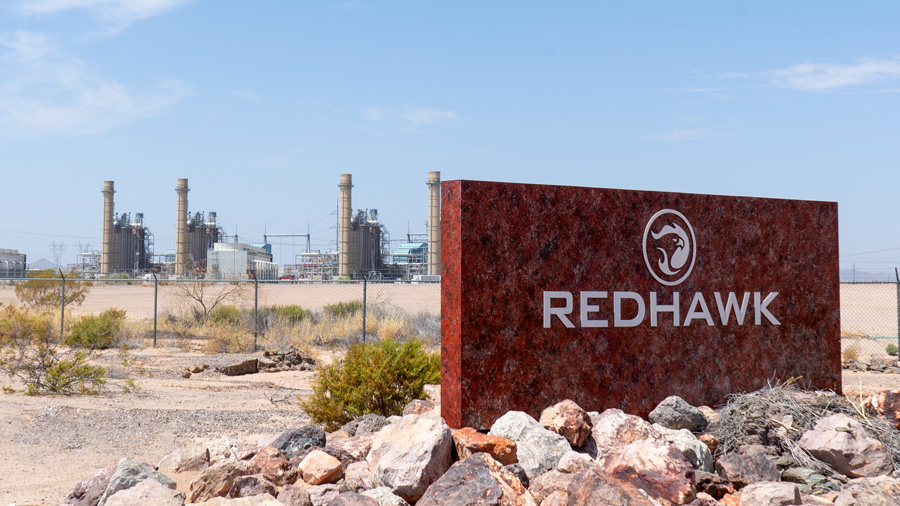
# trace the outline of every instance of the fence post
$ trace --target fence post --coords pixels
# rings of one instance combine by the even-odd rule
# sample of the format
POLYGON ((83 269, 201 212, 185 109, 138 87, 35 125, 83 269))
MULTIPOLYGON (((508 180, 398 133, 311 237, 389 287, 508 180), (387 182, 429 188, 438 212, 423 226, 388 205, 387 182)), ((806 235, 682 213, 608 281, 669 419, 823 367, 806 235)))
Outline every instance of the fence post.
POLYGON ((158 309, 158 279, 155 273, 151 273, 154 279, 154 296, 153 337, 153 347, 156 348, 157 344, 157 331, 158 309))
POLYGON ((253 278, 254 282, 254 308, 253 327, 253 331, 254 343, 253 350, 254 354, 257 350, 258 334, 258 280, 254 271, 250 269, 250 273, 253 278))
MULTIPOLYGON (((900 349, 900 272, 898 272, 898 268, 895 267, 896 286, 897 296, 897 309, 898 331, 898 349, 900 349)), ((897 356, 900 357, 900 355, 897 356)))
POLYGON ((60 334, 61 341, 64 337, 64 320, 65 310, 64 312, 65 304, 65 283, 66 279, 64 275, 59 268, 59 272, 62 279, 61 290, 61 311, 60 334))
POLYGON ((363 297, 362 320, 362 340, 364 344, 366 340, 366 327, 367 305, 367 281, 365 276, 363 276, 363 297))

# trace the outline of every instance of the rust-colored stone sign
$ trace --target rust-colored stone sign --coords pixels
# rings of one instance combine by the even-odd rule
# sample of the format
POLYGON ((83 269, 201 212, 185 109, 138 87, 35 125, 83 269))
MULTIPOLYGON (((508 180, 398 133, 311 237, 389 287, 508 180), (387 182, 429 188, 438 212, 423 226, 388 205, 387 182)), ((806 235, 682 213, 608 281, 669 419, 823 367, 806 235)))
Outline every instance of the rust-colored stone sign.
POLYGON ((675 393, 694 405, 717 405, 730 393, 752 391, 772 382, 802 375, 801 385, 841 392, 839 317, 838 223, 837 203, 468 181, 442 182, 442 414, 451 427, 486 428, 508 410, 524 410, 536 418, 542 409, 568 397, 591 411, 615 407, 644 416, 666 397, 675 393))

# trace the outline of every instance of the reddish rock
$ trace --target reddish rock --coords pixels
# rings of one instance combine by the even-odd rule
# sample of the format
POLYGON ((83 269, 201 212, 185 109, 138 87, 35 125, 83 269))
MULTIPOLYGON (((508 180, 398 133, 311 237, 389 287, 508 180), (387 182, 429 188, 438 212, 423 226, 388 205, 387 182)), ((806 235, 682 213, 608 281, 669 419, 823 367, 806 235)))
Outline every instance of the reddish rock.
POLYGON ((602 469, 602 467, 596 460, 585 454, 574 451, 570 451, 563 456, 557 465, 556 470, 565 473, 576 474, 587 469, 602 469))
POLYGON ((718 501, 728 494, 733 494, 736 490, 730 481, 718 475, 701 471, 695 471, 695 489, 699 492, 706 493, 718 501))
POLYGON ((339 494, 337 497, 328 502, 328 506, 379 506, 378 502, 374 499, 351 491, 339 494))
POLYGON ((518 462, 516 443, 504 437, 482 434, 471 428, 464 428, 459 430, 452 432, 452 436, 456 452, 460 460, 465 459, 476 453, 482 452, 490 454, 494 459, 504 465, 508 465, 518 462))
POLYGON ((870 408, 891 423, 900 430, 900 390, 886 390, 874 394, 864 401, 863 406, 870 408))
POLYGON ((360 461, 365 459, 371 449, 375 437, 375 433, 371 432, 367 432, 357 436, 329 441, 326 448, 334 451, 340 455, 342 463, 345 467, 354 462, 360 461))
POLYGON ((721 499, 720 498, 720 503, 725 506, 741 506, 740 498, 736 495, 732 494, 728 494, 721 499))
POLYGON ((658 445, 663 446, 668 444, 666 438, 662 435, 646 421, 637 416, 629 415, 618 409, 608 409, 592 418, 592 431, 590 439, 585 446, 589 454, 596 457, 601 463, 613 449, 618 448, 637 441, 646 440, 658 445))
POLYGON ((759 482, 748 485, 741 490, 738 495, 741 506, 778 506, 801 505, 801 497, 797 485, 793 483, 768 481, 770 482, 759 482))
POLYGON ((545 498, 540 504, 540 506, 568 506, 568 493, 564 491, 555 491, 545 498))
POLYGON ((263 474, 277 486, 282 486, 296 482, 298 478, 298 472, 293 467, 286 457, 280 451, 273 447, 268 446, 259 450, 255 456, 250 460, 253 474, 263 474))
POLYGON ((336 458, 320 450, 314 450, 307 455, 300 463, 298 468, 305 482, 312 485, 317 485, 335 483, 343 477, 343 469, 340 461, 336 458))
POLYGON ((248 475, 242 476, 235 479, 227 495, 230 498, 250 497, 267 493, 273 496, 278 496, 277 486, 263 474, 248 475))
POLYGON ((311 506, 310 496, 306 486, 285 485, 281 490, 277 496, 277 500, 288 506, 311 506))
POLYGON ((622 482, 596 470, 587 470, 574 475, 572 480, 566 491, 568 498, 568 505, 611 506, 659 506, 659 502, 649 499, 646 493, 631 484, 622 482))
POLYGON ((349 465, 345 470, 345 474, 344 479, 347 486, 352 489, 357 490, 367 490, 375 487, 375 482, 374 475, 370 469, 367 461, 361 461, 349 465))
POLYGON ((720 506, 720 503, 710 495, 703 492, 697 492, 695 500, 691 502, 686 506, 720 506))
POLYGON ((489 455, 485 453, 478 453, 466 459, 454 463, 445 474, 430 486, 418 502, 416 506, 459 506, 475 504, 486 506, 536 506, 535 500, 517 478, 489 455))
POLYGON ((576 474, 564 473, 556 470, 552 470, 532 479, 528 487, 528 489, 536 503, 540 504, 548 497, 555 492, 568 490, 569 486, 575 478, 576 474))
POLYGON ((565 437, 573 448, 580 448, 587 440, 591 433, 592 423, 586 412, 574 401, 567 399, 545 409, 541 414, 539 422, 544 428, 551 430, 565 437))
POLYGON ((172 489, 151 478, 149 478, 131 487, 122 490, 112 495, 105 501, 104 506, 145 506, 149 505, 158 506, 184 506, 185 494, 183 492, 172 489))
POLYGON ((872 506, 895 506, 900 504, 900 480, 884 476, 854 479, 849 481, 834 501, 836 506, 855 506, 859 505, 872 506))
POLYGON ((855 420, 843 414, 836 414, 819 419, 813 430, 803 434, 798 443, 800 447, 827 464, 839 473, 851 478, 868 477, 890 474, 893 470, 893 463, 890 454, 884 445, 868 435, 864 427, 855 420))
POLYGON ((435 404, 433 402, 424 400, 413 400, 404 407, 403 411, 403 415, 415 414, 418 415, 424 414, 431 411, 435 408, 435 404))
POLYGON ((711 434, 705 433, 699 435, 698 439, 702 442, 708 447, 711 454, 715 457, 718 448, 720 443, 718 439, 711 434))
POLYGON ((254 358, 255 359, 250 359, 243 362, 219 368, 217 368, 217 371, 227 376, 234 376, 250 374, 254 374, 258 372, 258 359, 254 358))
POLYGON ((686 504, 695 498, 694 482, 694 469, 679 451, 670 444, 659 445, 644 439, 616 449, 605 459, 604 468, 610 476, 631 484, 645 491, 656 500, 673 504, 686 504))
POLYGON ((321 485, 311 486, 306 489, 309 495, 310 502, 312 506, 325 506, 329 504, 331 500, 337 498, 340 493, 340 489, 337 485, 330 484, 326 485, 321 485))
POLYGON ((100 470, 97 474, 78 483, 66 499, 65 503, 69 505, 80 506, 97 506, 109 483, 117 468, 117 464, 113 464, 107 468, 100 470))
POLYGON ((228 493, 235 479, 244 475, 250 474, 253 465, 245 461, 224 461, 210 467, 201 472, 190 484, 190 492, 188 496, 188 502, 202 502, 215 497, 224 496, 228 493))
POLYGON ((756 453, 745 456, 735 453, 730 453, 719 458, 715 464, 717 474, 732 483, 735 489, 740 489, 752 483, 767 481, 779 481, 781 475, 776 465, 770 461, 761 453, 756 453))

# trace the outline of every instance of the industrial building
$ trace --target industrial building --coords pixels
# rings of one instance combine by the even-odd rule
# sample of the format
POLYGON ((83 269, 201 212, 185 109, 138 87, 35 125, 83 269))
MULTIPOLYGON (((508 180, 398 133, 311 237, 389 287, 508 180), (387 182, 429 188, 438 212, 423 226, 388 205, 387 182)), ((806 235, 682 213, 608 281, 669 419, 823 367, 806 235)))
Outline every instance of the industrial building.
POLYGON ((0 248, 0 278, 24 278, 27 274, 27 267, 26 255, 21 253, 17 250, 0 248))
POLYGON ((274 263, 270 248, 265 245, 255 245, 240 243, 215 243, 207 255, 206 279, 213 279, 234 280, 251 278, 251 271, 259 281, 277 280, 278 276, 278 265, 274 263))
POLYGON ((217 225, 217 213, 211 212, 205 215, 199 212, 191 216, 188 211, 188 196, 189 188, 187 179, 178 179, 175 190, 177 195, 176 226, 175 270, 176 276, 189 276, 196 272, 205 272, 208 252, 224 238, 223 230, 217 225))
MULTIPOLYGON (((103 186, 103 210, 102 219, 103 229, 102 248, 100 254, 100 262, 98 272, 103 275, 115 274, 121 272, 132 273, 149 268, 153 252, 153 235, 145 225, 143 213, 136 213, 132 219, 128 213, 116 214, 114 208, 114 181, 104 181, 103 186)), ((85 265, 85 271, 90 273, 96 270, 91 266, 85 265)), ((83 263, 84 258, 80 258, 78 263, 83 263)))

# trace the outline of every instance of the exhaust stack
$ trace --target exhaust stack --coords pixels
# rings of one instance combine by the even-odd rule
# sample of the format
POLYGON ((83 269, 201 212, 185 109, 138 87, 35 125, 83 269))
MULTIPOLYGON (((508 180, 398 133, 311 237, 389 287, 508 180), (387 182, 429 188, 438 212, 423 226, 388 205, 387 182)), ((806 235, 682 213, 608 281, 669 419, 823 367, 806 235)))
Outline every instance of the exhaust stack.
POLYGON ((188 179, 184 178, 182 179, 177 179, 176 191, 177 195, 176 239, 175 271, 176 275, 181 276, 187 274, 187 265, 189 260, 190 242, 190 238, 188 228, 188 179))
POLYGON ((111 274, 117 264, 117 254, 115 242, 114 215, 114 181, 104 181, 102 190, 103 198, 102 231, 101 263, 100 270, 100 274, 111 274))
POLYGON ((351 202, 352 174, 341 174, 339 183, 340 193, 340 214, 339 265, 339 276, 351 276, 351 217, 352 213, 351 202))
POLYGON ((429 258, 428 259, 428 275, 441 275, 441 240, 440 217, 440 171, 430 171, 427 184, 429 197, 428 202, 428 211, 427 234, 429 258))

